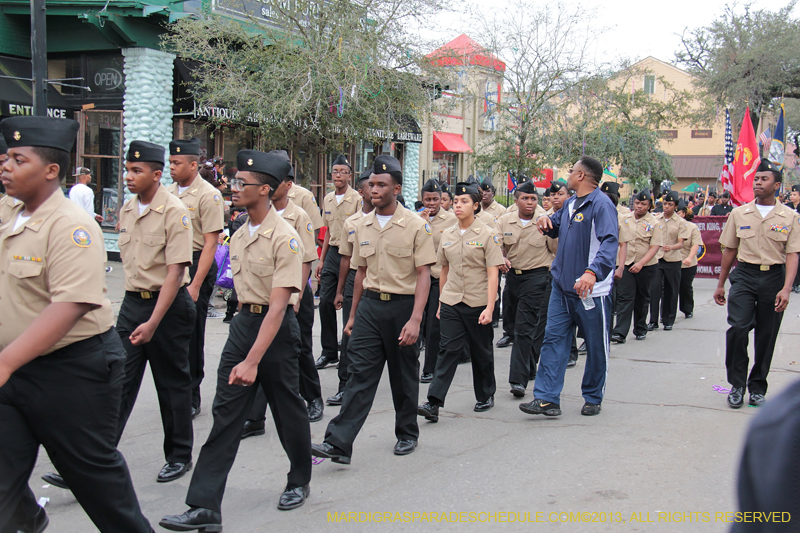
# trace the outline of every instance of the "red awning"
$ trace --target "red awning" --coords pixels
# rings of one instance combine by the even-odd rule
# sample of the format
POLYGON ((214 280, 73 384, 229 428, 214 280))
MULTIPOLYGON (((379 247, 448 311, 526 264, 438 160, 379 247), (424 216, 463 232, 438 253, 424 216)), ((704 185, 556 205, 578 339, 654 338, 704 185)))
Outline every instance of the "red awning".
POLYGON ((468 153, 472 153, 472 150, 460 134, 440 132, 433 131, 433 152, 447 152, 468 153))

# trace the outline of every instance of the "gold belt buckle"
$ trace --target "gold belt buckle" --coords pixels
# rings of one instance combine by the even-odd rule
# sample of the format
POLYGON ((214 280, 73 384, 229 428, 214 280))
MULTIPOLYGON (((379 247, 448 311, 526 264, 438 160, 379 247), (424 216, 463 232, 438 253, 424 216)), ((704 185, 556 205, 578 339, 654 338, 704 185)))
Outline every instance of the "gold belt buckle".
POLYGON ((148 300, 153 298, 153 296, 151 292, 149 291, 142 291, 140 294, 142 299, 144 299, 148 300))
POLYGON ((517 275, 521 275, 522 274, 522 270, 516 269, 514 269, 514 273, 517 275))
POLYGON ((380 293, 380 300, 383 301, 391 301, 391 294, 385 293, 380 293))
POLYGON ((770 269, 770 265, 760 265, 760 271, 769 271, 770 269))
POLYGON ((257 305, 251 304, 250 307, 250 311, 253 313, 260 314, 262 311, 262 307, 261 305, 257 305))

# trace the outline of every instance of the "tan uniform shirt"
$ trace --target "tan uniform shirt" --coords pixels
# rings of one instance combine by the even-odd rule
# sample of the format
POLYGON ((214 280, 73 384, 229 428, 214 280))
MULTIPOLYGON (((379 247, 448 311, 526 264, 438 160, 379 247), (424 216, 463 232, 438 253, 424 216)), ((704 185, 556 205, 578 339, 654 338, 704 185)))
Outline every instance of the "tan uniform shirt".
MULTIPOLYGON (((102 233, 95 220, 82 209, 67 199, 59 189, 54 192, 32 215, 24 224, 15 230, 16 216, 0 223, 0 313, 0 352, 23 333, 50 303, 79 303, 92 305, 93 309, 79 319, 70 331, 45 353, 49 353, 74 343, 105 332, 113 326, 113 314, 107 295, 105 276, 106 255, 102 233)), ((15 214, 22 211, 15 208, 15 214)))
MULTIPOLYGON (((280 216, 291 225, 297 234, 298 238, 303 250, 301 254, 303 263, 310 263, 317 259, 316 248, 313 225, 307 213, 302 209, 289 200, 286 207, 280 216)), ((297 293, 291 296, 289 303, 291 305, 295 305, 301 296, 297 293)))
POLYGON ((424 220, 398 205, 394 214, 382 229, 376 217, 376 210, 370 213, 356 226, 351 263, 354 267, 366 266, 366 277, 363 285, 364 289, 385 293, 411 295, 415 293, 417 278, 416 268, 437 263, 431 227, 424 220))
MULTIPOLYGON (((625 265, 631 265, 642 260, 652 245, 658 245, 659 247, 663 245, 663 228, 661 222, 651 213, 647 213, 637 221, 634 214, 630 214, 623 219, 623 223, 627 226, 632 229, 635 236, 634 240, 628 244, 625 265)), ((656 264, 658 260, 658 251, 651 260, 643 266, 650 266, 656 264)))
POLYGON ((622 205, 617 205, 617 210, 618 214, 625 215, 630 214, 631 210, 627 207, 622 205))
MULTIPOLYGON (((366 216, 362 209, 357 212, 346 219, 344 225, 343 224, 344 237, 340 242, 339 251, 340 255, 352 257, 353 249, 353 244, 355 237, 355 228, 366 216)), ((350 265, 350 270, 357 270, 357 268, 351 260, 350 265)))
MULTIPOLYGON (((635 238, 635 230, 630 224, 626 222, 627 215, 618 212, 618 245, 625 243, 629 243, 628 247, 632 246, 632 242, 635 238)), ((618 251, 615 262, 615 266, 619 267, 619 245, 618 247, 618 251)), ((627 253, 626 258, 627 260, 627 253)))
POLYGON ((440 302, 450 305, 455 305, 462 302, 470 307, 485 307, 487 302, 488 284, 487 267, 503 266, 502 240, 495 230, 475 219, 472 225, 462 235, 460 226, 456 224, 444 232, 438 254, 439 265, 449 267, 446 283, 441 289, 440 302))
POLYGON ((737 257, 739 261, 761 265, 786 264, 786 253, 800 252, 800 215, 792 209, 778 203, 766 217, 763 219, 754 201, 734 209, 730 214, 719 240, 720 244, 726 247, 738 249, 737 257))
POLYGON ((506 213, 506 208, 499 203, 495 200, 493 200, 489 207, 485 208, 484 209, 482 205, 482 210, 492 215, 495 219, 501 216, 506 213))
MULTIPOLYGON (((689 257, 692 246, 697 245, 703 246, 701 234, 696 224, 689 222, 685 222, 691 231, 691 238, 684 241, 684 244, 681 253, 682 261, 689 257)), ((682 268, 690 268, 697 265, 697 255, 693 254, 691 257, 691 263, 688 267, 682 264, 682 268)))
POLYGON ((329 246, 339 246, 342 239, 343 227, 344 221, 350 216, 361 209, 361 201, 360 196, 357 191, 348 186, 341 201, 337 204, 335 191, 328 194, 324 200, 324 206, 322 219, 324 225, 328 227, 329 237, 329 246))
POLYGON ((486 212, 486 211, 481 210, 476 216, 475 218, 484 224, 488 226, 493 230, 499 232, 499 227, 497 221, 498 217, 486 212))
MULTIPOLYGON (((431 227, 433 234, 434 247, 437 254, 440 247, 442 233, 447 229, 458 222, 457 217, 451 212, 440 209, 435 216, 431 217, 429 224, 431 227)), ((437 279, 440 277, 441 270, 441 266, 438 262, 431 267, 431 276, 437 279)))
POLYGON ((696 216, 710 216, 711 210, 713 206, 709 205, 705 205, 699 209, 696 216))
POLYGON ((290 200, 306 212, 312 223, 314 231, 324 226, 316 198, 312 192, 305 188, 295 183, 294 182, 287 194, 290 200))
POLYGON ((291 288, 293 293, 299 292, 303 286, 302 267, 304 256, 304 247, 298 239, 298 235, 290 223, 280 217, 272 207, 254 234, 250 234, 249 224, 245 224, 235 233, 230 242, 230 258, 234 284, 239 301, 244 304, 269 305, 272 287, 291 288))
POLYGON ((498 219, 504 248, 508 259, 513 269, 522 270, 530 270, 542 267, 550 267, 555 256, 556 243, 554 239, 544 236, 539 232, 535 221, 538 216, 544 214, 544 210, 538 206, 531 219, 524 227, 517 211, 506 214, 498 219))
MULTIPOLYGON (((167 275, 167 266, 174 264, 188 265, 192 263, 192 231, 188 211, 180 199, 169 193, 165 187, 159 185, 157 192, 144 212, 140 216, 138 195, 126 202, 121 211, 119 223, 120 230, 118 242, 125 275, 125 291, 160 291, 167 275)), ((186 285, 191 281, 187 268, 181 285, 186 285)))
MULTIPOLYGON (((679 239, 687 240, 691 238, 691 230, 687 226, 685 220, 675 212, 669 220, 662 216, 661 223, 663 227, 663 245, 673 245, 677 244, 679 239)), ((670 262, 674 262, 681 261, 681 249, 664 251, 662 256, 665 261, 670 262)))
POLYGON ((518 205, 517 207, 516 203, 512 203, 506 210, 506 214, 511 213, 518 211, 518 205))
POLYGON ((18 205, 22 204, 14 198, 7 195, 3 195, 5 196, 0 197, 0 226, 4 225, 7 221, 11 219, 12 213, 18 205))
POLYGON ((171 194, 179 197, 189 212, 193 233, 193 251, 201 251, 204 246, 204 234, 218 232, 224 230, 224 206, 220 192, 198 174, 192 182, 184 191, 180 193, 178 183, 171 184, 167 189, 171 194))

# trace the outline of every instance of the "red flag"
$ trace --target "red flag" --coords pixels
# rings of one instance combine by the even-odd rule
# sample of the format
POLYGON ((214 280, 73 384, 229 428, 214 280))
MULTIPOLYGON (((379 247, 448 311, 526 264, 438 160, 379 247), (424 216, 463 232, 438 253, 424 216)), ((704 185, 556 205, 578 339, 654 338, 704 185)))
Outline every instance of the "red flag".
POLYGON ((752 185, 755 172, 760 162, 757 142, 748 107, 745 113, 736 148, 733 164, 733 174, 731 180, 731 202, 737 206, 745 204, 753 200, 754 196, 752 185))

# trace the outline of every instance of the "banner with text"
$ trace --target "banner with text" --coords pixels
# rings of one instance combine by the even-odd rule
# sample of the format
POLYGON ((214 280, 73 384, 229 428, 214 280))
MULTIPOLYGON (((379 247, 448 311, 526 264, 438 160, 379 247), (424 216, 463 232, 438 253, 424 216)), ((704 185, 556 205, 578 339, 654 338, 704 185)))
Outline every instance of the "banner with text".
POLYGON ((700 217, 696 217, 692 220, 697 226, 702 235, 703 244, 698 251, 698 261, 696 277, 703 278, 718 278, 721 270, 722 249, 719 243, 719 238, 726 223, 728 217, 724 216, 704 216, 700 217))

